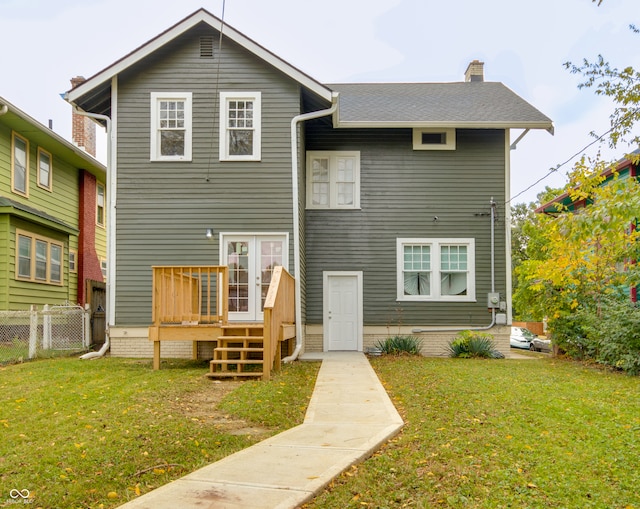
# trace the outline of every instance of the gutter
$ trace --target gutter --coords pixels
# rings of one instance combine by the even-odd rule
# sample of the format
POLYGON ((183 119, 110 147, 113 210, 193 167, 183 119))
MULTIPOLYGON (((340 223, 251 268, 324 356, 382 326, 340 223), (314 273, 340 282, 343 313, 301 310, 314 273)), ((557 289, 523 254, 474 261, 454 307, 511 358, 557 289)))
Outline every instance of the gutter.
POLYGON ((102 120, 106 122, 107 138, 107 158, 106 171, 109 206, 107 210, 107 277, 106 292, 107 312, 106 316, 107 320, 105 335, 105 342, 98 352, 90 352, 81 356, 80 359, 84 360, 100 358, 104 356, 110 347, 110 328, 114 323, 115 311, 114 306, 115 302, 112 302, 112 285, 114 273, 113 268, 115 261, 114 225, 115 217, 115 185, 116 181, 115 172, 115 168, 112 168, 112 127, 111 118, 105 115, 86 112, 81 110, 74 104, 72 104, 73 109, 76 114, 98 120, 102 120))
POLYGON ((299 196, 298 165, 298 147, 297 126, 302 122, 332 115, 337 110, 338 104, 338 94, 334 92, 332 95, 332 104, 330 108, 298 115, 292 118, 291 123, 291 147, 292 169, 292 186, 293 220, 294 256, 295 286, 295 310, 296 332, 296 346, 293 353, 289 356, 282 359, 282 362, 288 363, 296 360, 302 348, 302 323, 301 300, 301 282, 300 278, 301 274, 300 251, 299 196))
MULTIPOLYGON (((412 333, 439 332, 455 332, 464 330, 479 331, 490 330, 496 323, 496 313, 495 308, 491 308, 492 316, 490 324, 486 326, 460 328, 456 327, 432 328, 418 328, 412 329, 412 333)), ((490 199, 491 213, 491 264, 491 293, 495 293, 495 228, 494 224, 496 215, 495 213, 496 203, 493 198, 490 199)))

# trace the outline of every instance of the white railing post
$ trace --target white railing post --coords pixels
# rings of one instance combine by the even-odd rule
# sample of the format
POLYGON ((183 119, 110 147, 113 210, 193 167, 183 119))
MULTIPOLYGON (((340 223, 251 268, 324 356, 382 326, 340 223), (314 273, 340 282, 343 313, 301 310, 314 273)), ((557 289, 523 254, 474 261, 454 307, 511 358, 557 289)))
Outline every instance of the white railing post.
POLYGON ((44 350, 48 350, 52 348, 52 321, 50 311, 50 307, 47 303, 43 307, 43 333, 42 346, 44 350))
POLYGON ((37 305, 31 305, 30 316, 30 325, 29 348, 29 358, 31 359, 35 358, 37 350, 37 336, 38 320, 37 305))
POLYGON ((91 310, 89 304, 85 304, 83 316, 83 345, 86 349, 90 346, 91 342, 91 310))

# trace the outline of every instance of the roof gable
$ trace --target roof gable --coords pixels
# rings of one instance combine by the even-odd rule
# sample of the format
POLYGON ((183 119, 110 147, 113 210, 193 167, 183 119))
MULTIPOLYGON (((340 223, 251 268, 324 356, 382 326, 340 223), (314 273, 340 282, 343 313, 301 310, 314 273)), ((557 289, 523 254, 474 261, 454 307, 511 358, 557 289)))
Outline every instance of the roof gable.
POLYGON ((87 94, 91 95, 96 89, 104 91, 109 88, 111 79, 119 73, 137 63, 163 46, 201 23, 205 23, 239 45, 271 65, 327 101, 331 101, 332 95, 331 90, 291 65, 241 33, 204 9, 200 9, 95 75, 88 79, 82 84, 68 91, 65 95, 67 101, 74 103, 87 94))

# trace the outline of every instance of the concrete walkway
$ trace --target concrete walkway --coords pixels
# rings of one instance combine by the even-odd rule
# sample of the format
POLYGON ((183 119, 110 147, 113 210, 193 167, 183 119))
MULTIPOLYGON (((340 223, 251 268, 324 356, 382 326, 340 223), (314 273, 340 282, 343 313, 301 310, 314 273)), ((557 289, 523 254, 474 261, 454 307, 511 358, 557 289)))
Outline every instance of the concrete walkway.
POLYGON ((122 506, 127 509, 240 509, 277 509, 295 508, 312 499, 333 479, 352 465, 365 459, 402 428, 403 422, 364 354, 355 352, 336 352, 304 357, 310 360, 322 360, 315 387, 303 424, 279 434, 161 487, 122 506))

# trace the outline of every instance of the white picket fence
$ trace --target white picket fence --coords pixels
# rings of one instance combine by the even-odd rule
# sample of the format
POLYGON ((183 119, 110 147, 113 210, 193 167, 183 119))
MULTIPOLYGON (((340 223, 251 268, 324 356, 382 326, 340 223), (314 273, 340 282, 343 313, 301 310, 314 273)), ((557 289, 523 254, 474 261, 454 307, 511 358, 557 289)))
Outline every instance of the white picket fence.
POLYGON ((68 354, 72 352, 86 351, 91 343, 90 311, 88 307, 69 305, 44 306, 40 309, 34 305, 30 310, 18 311, 0 311, 0 364, 12 363, 34 358, 68 354))

